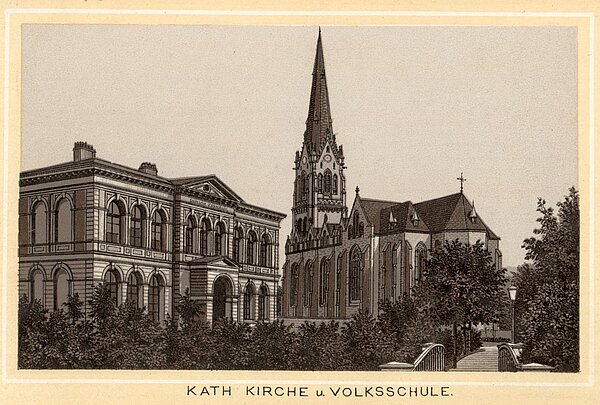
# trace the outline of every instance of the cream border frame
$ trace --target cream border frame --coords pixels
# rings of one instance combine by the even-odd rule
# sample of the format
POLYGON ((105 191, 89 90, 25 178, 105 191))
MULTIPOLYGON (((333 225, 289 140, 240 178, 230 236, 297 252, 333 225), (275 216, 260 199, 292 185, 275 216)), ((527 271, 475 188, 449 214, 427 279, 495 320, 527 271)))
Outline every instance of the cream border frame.
MULTIPOLYGON (((397 385, 405 383, 413 385, 488 386, 591 387, 595 383, 594 310, 594 274, 595 186, 594 182, 595 168, 595 142, 594 135, 595 117, 594 83, 595 33, 595 18, 593 13, 559 12, 413 12, 393 11, 256 11, 234 10, 166 10, 74 9, 6 9, 4 14, 5 18, 4 35, 5 45, 4 60, 4 98, 3 191, 2 239, 6 241, 9 235, 9 215, 8 211, 9 183, 9 162, 7 157, 9 153, 10 81, 10 16, 18 14, 101 14, 159 15, 236 16, 292 16, 297 17, 316 16, 341 17, 353 16, 430 17, 516 17, 589 18, 589 24, 589 150, 589 202, 589 236, 589 281, 589 374, 586 382, 534 382, 440 381, 395 381, 390 384, 397 385)), ((164 379, 25 379, 9 378, 7 374, 7 313, 8 303, 7 292, 8 246, 3 242, 2 253, 2 265, 4 270, 2 276, 2 383, 127 383, 174 384, 199 383, 203 380, 193 379, 176 380, 164 379)), ((315 385, 342 384, 360 386, 373 383, 368 381, 298 380, 238 380, 213 379, 205 381, 215 384, 270 384, 296 385, 300 384, 315 385)))

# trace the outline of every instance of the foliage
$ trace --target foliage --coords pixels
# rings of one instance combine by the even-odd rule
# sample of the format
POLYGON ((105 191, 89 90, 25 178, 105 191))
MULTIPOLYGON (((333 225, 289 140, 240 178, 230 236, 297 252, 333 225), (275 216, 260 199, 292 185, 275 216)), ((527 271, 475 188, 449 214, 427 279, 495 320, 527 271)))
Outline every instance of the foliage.
POLYGON ((372 370, 377 369, 378 365, 391 361, 395 358, 393 337, 383 331, 379 323, 367 312, 361 310, 357 314, 353 315, 350 321, 343 326, 341 334, 344 345, 344 351, 347 357, 347 361, 346 368, 354 370, 372 370))
POLYGON ((531 262, 519 266, 515 281, 518 290, 515 307, 519 336, 525 344, 523 355, 523 362, 537 362, 557 367, 557 371, 567 371, 574 372, 579 370, 579 197, 575 188, 570 188, 569 193, 562 202, 557 203, 558 213, 542 199, 539 200, 537 210, 541 215, 537 220, 540 224, 539 228, 534 229, 534 236, 525 240, 523 246, 526 251, 526 259, 531 262))
POLYGON ((462 244, 457 240, 446 242, 443 247, 434 251, 425 269, 425 276, 414 289, 415 304, 419 312, 418 318, 421 323, 428 324, 439 335, 440 331, 451 329, 453 338, 446 347, 452 354, 455 361, 459 355, 468 353, 476 349, 478 343, 470 329, 470 325, 492 322, 498 318, 501 310, 505 307, 507 298, 504 291, 505 277, 505 270, 496 268, 491 255, 480 241, 474 244, 462 244), (458 326, 468 325, 463 339, 457 334, 458 326), (461 345, 461 338, 467 344, 461 345))

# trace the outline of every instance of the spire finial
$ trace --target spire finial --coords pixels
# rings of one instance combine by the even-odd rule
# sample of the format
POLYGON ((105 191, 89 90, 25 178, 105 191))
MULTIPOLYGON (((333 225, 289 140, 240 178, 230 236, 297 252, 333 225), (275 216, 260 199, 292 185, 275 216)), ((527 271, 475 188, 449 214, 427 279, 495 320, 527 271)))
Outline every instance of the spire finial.
POLYGON ((465 183, 467 179, 463 177, 463 172, 461 172, 461 176, 458 178, 456 179, 459 180, 461 184, 460 188, 460 192, 462 195, 463 191, 463 187, 464 181, 465 183))
POLYGON ((356 186, 355 193, 356 191, 356 195, 358 195, 360 190, 358 186, 356 186))

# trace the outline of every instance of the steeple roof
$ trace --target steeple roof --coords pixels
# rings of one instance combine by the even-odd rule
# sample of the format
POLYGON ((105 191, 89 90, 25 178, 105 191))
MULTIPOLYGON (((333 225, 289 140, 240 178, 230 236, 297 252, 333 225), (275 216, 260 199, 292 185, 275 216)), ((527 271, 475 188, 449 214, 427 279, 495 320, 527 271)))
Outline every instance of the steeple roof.
POLYGON ((306 122, 306 130, 304 136, 304 142, 309 143, 312 150, 318 150, 323 140, 329 135, 333 134, 329 100, 322 44, 321 33, 319 29, 313 72, 312 83, 308 114, 306 122))

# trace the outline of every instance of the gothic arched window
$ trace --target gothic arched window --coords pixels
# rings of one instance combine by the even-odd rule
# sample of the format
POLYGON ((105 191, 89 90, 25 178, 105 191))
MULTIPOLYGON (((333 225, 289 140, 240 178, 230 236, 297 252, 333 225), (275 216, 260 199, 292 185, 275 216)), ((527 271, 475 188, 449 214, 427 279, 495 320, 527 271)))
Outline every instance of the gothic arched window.
POLYGON ((307 200, 309 191, 309 178, 304 171, 302 171, 301 176, 301 188, 302 188, 301 193, 301 197, 302 201, 307 200))
POLYGON ((332 176, 331 172, 328 168, 325 172, 323 179, 323 193, 327 195, 331 195, 332 189, 332 176))
POLYGON ((297 305, 298 293, 299 276, 298 273, 298 266, 297 264, 293 264, 291 268, 290 285, 290 305, 291 307, 295 307, 297 305))
POLYGON ((119 204, 114 200, 109 206, 107 211, 106 228, 106 241, 110 243, 121 243, 121 228, 123 212, 120 208, 119 204))
POLYGON ((416 284, 422 277, 425 269, 426 253, 426 247, 421 243, 415 248, 415 268, 414 279, 416 284))
POLYGON ((69 242, 73 241, 73 214, 71 205, 70 201, 66 198, 62 198, 58 204, 55 216, 55 241, 59 243, 62 242, 69 242))
POLYGON ((355 247, 350 254, 349 284, 350 290, 350 301, 356 301, 360 300, 360 284, 361 274, 363 263, 362 253, 358 247, 355 247))
POLYGON ((318 175, 317 182, 317 191, 320 193, 324 192, 323 191, 323 176, 320 172, 318 175))
POLYGON ((319 274, 319 302, 320 306, 325 306, 327 302, 327 296, 329 288, 328 282, 329 276, 329 262, 327 259, 323 259, 321 262, 319 274))
POLYGON ((338 177, 335 173, 333 176, 332 185, 333 188, 332 193, 335 195, 339 194, 338 193, 338 177))
POLYGON ((313 288, 312 286, 313 282, 312 267, 312 263, 308 262, 305 266, 304 273, 304 307, 310 307, 312 302, 312 296, 313 288))
POLYGON ((145 212, 141 206, 137 205, 133 207, 131 215, 130 236, 130 245, 137 247, 143 247, 144 241, 145 229, 145 212))
POLYGON ((404 269, 403 267, 402 272, 404 283, 404 294, 410 294, 410 289, 412 286, 410 276, 412 269, 412 247, 410 243, 406 240, 405 255, 404 253, 405 258, 404 269))
POLYGON ((32 211, 31 226, 31 244, 37 244, 46 243, 48 242, 47 233, 47 219, 46 208, 43 202, 40 201, 35 204, 32 211))

